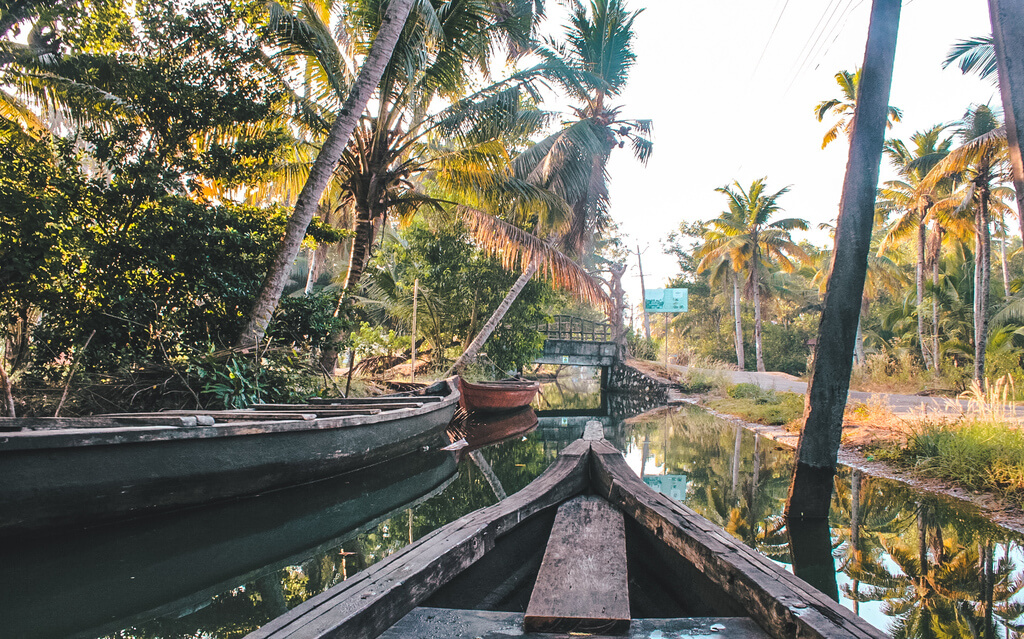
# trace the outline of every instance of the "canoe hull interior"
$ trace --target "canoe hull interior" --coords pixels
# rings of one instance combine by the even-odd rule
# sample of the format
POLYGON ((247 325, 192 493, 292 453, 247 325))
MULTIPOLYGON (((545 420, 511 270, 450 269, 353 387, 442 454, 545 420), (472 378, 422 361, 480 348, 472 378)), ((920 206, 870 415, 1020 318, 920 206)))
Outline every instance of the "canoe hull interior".
MULTIPOLYGON (((537 573, 533 568, 556 508, 579 494, 601 496, 625 517, 630 576, 629 593, 634 625, 648 613, 680 620, 744 616, 771 638, 886 637, 879 630, 686 507, 646 486, 626 464, 621 453, 602 438, 591 437, 589 426, 584 438, 569 445, 541 476, 518 493, 445 526, 361 573, 360 578, 347 581, 300 605, 249 635, 247 639, 310 639, 332 636, 378 637, 419 606, 455 606, 468 615, 473 605, 492 610, 523 610, 524 593, 532 589, 537 573)), ((462 637, 450 623, 451 634, 437 636, 462 637)))
POLYGON ((0 536, 54 527, 90 525, 147 513, 203 504, 321 479, 373 465, 427 447, 443 446, 446 441, 444 432, 457 407, 459 394, 451 381, 451 391, 443 400, 423 405, 421 409, 404 409, 378 414, 308 420, 238 423, 190 428, 101 428, 0 434, 0 465, 4 470, 4 481, 0 487, 0 536))

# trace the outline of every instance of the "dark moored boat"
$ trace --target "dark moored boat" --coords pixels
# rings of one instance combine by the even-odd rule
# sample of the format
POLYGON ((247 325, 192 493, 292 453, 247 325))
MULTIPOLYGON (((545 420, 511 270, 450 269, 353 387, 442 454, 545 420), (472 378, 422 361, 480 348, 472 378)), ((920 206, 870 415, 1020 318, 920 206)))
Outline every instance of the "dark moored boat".
POLYGON ((261 494, 81 531, 53 538, 19 539, 17 544, 0 544, 0 616, 4 621, 0 635, 28 639, 61 639, 104 636, 158 617, 176 618, 210 604, 213 597, 245 584, 261 593, 263 614, 283 614, 284 600, 277 571, 335 548, 382 521, 441 492, 456 476, 457 465, 451 454, 435 448, 426 452, 416 451, 387 463, 323 480, 261 494))
POLYGON ((484 412, 498 412, 512 410, 528 406, 539 391, 540 385, 538 381, 516 379, 480 382, 473 383, 460 379, 463 406, 469 411, 484 412))
POLYGON ((333 637, 370 637, 434 639, 519 637, 540 639, 542 632, 671 637, 715 635, 750 639, 885 637, 882 632, 683 505, 647 487, 626 464, 621 453, 603 439, 599 425, 589 425, 584 438, 569 445, 547 471, 519 493, 440 528, 414 544, 297 607, 253 633, 246 639, 307 639, 333 637))
POLYGON ((241 411, 175 411, 141 415, 114 415, 79 418, 5 418, 0 421, 0 465, 4 475, 0 487, 0 534, 48 527, 91 524, 151 512, 202 504, 302 483, 369 466, 438 443, 460 400, 454 377, 420 391, 376 398, 311 400, 304 405, 257 405, 241 411))

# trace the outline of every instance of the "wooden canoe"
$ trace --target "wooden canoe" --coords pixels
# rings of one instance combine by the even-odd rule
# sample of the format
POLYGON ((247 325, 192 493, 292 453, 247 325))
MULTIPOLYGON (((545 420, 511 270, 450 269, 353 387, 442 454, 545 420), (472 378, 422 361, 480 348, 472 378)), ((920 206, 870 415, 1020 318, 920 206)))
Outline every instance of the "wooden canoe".
POLYGON ((569 445, 540 477, 516 494, 440 528, 414 544, 302 604, 249 635, 247 639, 307 639, 345 638, 493 639, 510 636, 540 639, 542 630, 562 634, 627 634, 632 637, 713 635, 755 639, 886 637, 882 632, 683 505, 647 487, 626 464, 621 453, 604 439, 599 424, 592 424, 582 438, 569 445))
POLYGON ((536 395, 540 388, 539 382, 531 380, 521 380, 517 379, 481 382, 470 382, 460 379, 460 387, 462 394, 462 402, 465 410, 475 412, 499 412, 513 410, 528 406, 536 395))
POLYGON ((211 598, 246 584, 255 584, 269 601, 285 601, 273 594, 282 587, 276 573, 284 567, 297 565, 327 549, 335 548, 390 517, 442 492, 457 475, 457 465, 451 453, 435 449, 426 452, 416 451, 387 463, 315 482, 214 504, 76 532, 56 538, 24 539, 0 546, 0 583, 9 584, 3 599, 3 636, 44 638, 91 637, 106 636, 158 617, 175 618, 209 604, 211 598))
POLYGON ((459 404, 456 378, 449 378, 415 394, 404 393, 361 405, 350 401, 296 405, 259 405, 243 411, 180 411, 142 415, 112 415, 83 418, 5 418, 0 421, 0 468, 4 469, 0 489, 0 536, 51 527, 88 525, 148 513, 214 502, 325 478, 379 463, 424 447, 444 446, 445 430, 459 404))

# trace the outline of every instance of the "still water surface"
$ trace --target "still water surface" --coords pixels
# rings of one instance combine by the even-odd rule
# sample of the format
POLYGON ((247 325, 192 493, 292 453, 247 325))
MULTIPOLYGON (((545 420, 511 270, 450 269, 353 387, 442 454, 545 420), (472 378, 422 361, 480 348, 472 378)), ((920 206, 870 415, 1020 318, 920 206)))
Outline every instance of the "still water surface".
POLYGON ((787 530, 782 515, 793 459, 793 452, 693 407, 667 409, 630 419, 605 415, 607 404, 594 391, 596 379, 578 372, 544 386, 537 429, 455 460, 438 451, 407 457, 383 468, 209 509, 199 509, 162 519, 55 540, 43 540, 0 551, 0 638, 237 638, 450 521, 497 501, 499 493, 513 494, 538 476, 592 418, 604 422, 607 436, 649 485, 683 502, 789 570, 794 571, 878 627, 897 637, 1013 637, 1023 608, 1024 563, 1020 536, 990 523, 955 501, 915 491, 904 485, 843 468, 838 478, 828 533, 787 530))

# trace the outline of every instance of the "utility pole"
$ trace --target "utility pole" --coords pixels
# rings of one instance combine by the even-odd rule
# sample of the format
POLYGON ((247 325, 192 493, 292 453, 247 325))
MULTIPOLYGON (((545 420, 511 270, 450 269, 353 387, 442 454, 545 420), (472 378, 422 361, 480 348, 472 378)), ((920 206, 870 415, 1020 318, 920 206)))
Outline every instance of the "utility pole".
POLYGON ((638 267, 640 274, 643 310, 645 337, 648 341, 651 339, 651 335, 649 317, 646 307, 646 292, 642 267, 640 247, 638 243, 637 248, 638 267))

